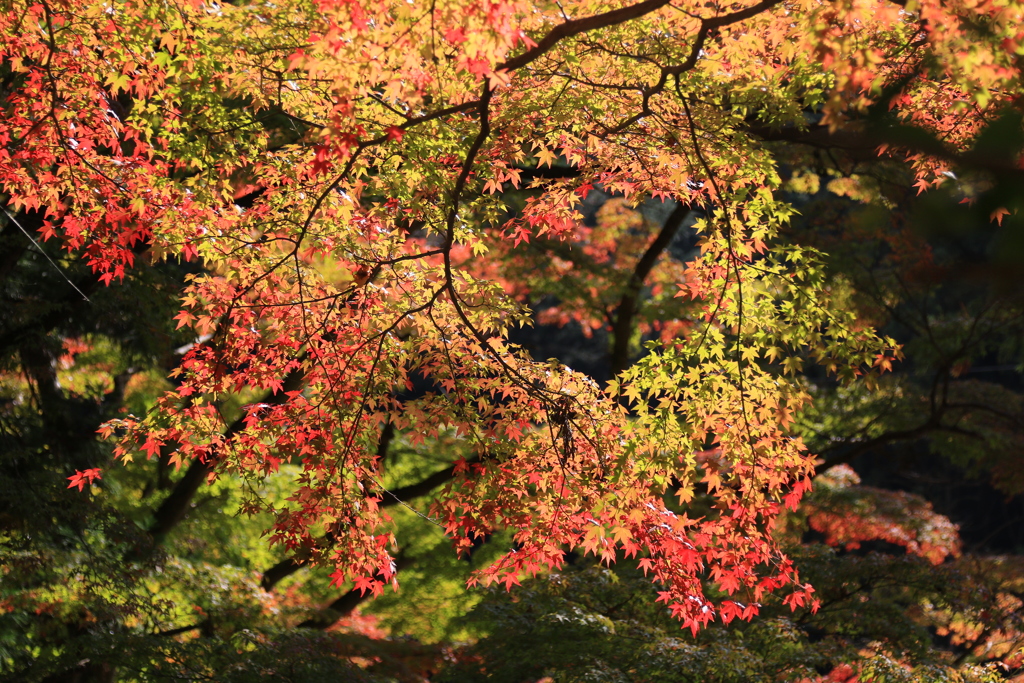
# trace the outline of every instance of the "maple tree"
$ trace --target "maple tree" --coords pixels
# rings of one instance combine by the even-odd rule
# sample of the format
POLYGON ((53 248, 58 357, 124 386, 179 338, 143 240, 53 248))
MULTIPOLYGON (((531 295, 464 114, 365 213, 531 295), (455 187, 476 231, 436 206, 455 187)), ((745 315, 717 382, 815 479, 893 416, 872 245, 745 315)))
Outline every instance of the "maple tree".
MULTIPOLYGON (((959 175, 993 180, 957 190, 1007 230, 1015 226, 1019 159, 991 137, 1013 125, 1021 91, 1022 8, 1013 2, 784 2, 679 4, 650 0, 633 4, 516 2, 232 4, 189 2, 10 3, 3 11, 0 184, 7 228, 59 243, 92 271, 70 294, 86 297, 129 277, 142 261, 176 263, 187 271, 175 322, 186 342, 168 389, 140 416, 116 416, 103 426, 121 460, 150 458, 183 471, 153 514, 147 532, 159 542, 181 522, 204 482, 233 477, 249 492, 241 511, 272 517, 271 540, 291 553, 263 576, 267 588, 306 563, 330 566, 334 584, 377 595, 395 580, 402 546, 391 512, 443 484, 424 516, 440 526, 463 554, 503 530, 512 548, 474 574, 470 582, 517 584, 526 575, 561 567, 574 549, 609 562, 630 557, 658 584, 658 599, 693 633, 715 620, 751 619, 774 591, 793 609, 814 604, 813 588, 801 578, 775 532, 784 508, 796 508, 817 467, 794 422, 812 398, 804 376, 811 366, 863 391, 875 390, 902 352, 853 305, 854 288, 834 277, 826 255, 789 234, 795 206, 784 195, 781 144, 837 146, 908 168, 920 190, 945 190, 959 175), (559 362, 534 358, 509 338, 530 321, 533 297, 555 295, 559 303, 541 315, 608 337, 610 372, 603 383, 559 362), (418 481, 391 484, 387 450, 396 437, 415 447, 445 441, 447 461, 418 481), (669 257, 670 248, 691 225, 700 235, 690 260, 669 257), (595 225, 582 222, 580 210, 595 192, 612 195, 595 225), (266 495, 268 480, 296 465, 284 496, 266 495)), ((104 475, 93 461, 66 475, 79 493, 104 475)), ((854 177, 835 187, 853 198, 871 190, 854 177)), ((3 343, 24 341, 28 328, 15 325, 3 343)), ((822 507, 818 529, 839 538, 822 507)))

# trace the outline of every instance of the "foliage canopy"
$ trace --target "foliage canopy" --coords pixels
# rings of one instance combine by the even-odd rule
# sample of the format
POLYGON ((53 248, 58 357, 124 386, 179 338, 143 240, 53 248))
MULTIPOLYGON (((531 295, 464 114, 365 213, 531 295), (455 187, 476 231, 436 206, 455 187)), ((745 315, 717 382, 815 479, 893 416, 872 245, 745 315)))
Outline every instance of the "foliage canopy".
MULTIPOLYGON (((42 407, 63 400, 56 367, 89 350, 84 337, 120 339, 123 368, 76 392, 91 414, 65 431, 73 441, 101 422, 119 460, 158 460, 167 493, 137 539, 107 538, 125 557, 139 559, 180 524, 203 484, 221 479, 243 493, 237 510, 271 520, 270 540, 286 552, 279 575, 309 563, 330 567, 332 584, 379 596, 396 579, 406 543, 398 534, 406 511, 435 523, 465 556, 496 534, 506 545, 469 579, 512 587, 528 575, 562 568, 574 552, 610 563, 627 558, 659 586, 657 598, 692 634, 716 620, 751 619, 775 592, 790 610, 816 607, 814 589, 797 572, 779 527, 809 489, 818 464, 807 446, 815 382, 857 396, 881 396, 902 347, 875 327, 885 316, 865 303, 856 276, 825 255, 828 234, 804 240, 796 207, 817 192, 815 147, 870 161, 874 175, 835 172, 828 189, 869 206, 893 209, 893 177, 931 195, 935 214, 962 198, 961 224, 998 225, 997 244, 1019 227, 1024 5, 1008 1, 763 0, 759 2, 389 2, 11 1, 0 11, 0 186, 6 235, 35 234, 65 249, 58 271, 72 261, 81 275, 47 310, 19 309, 4 329, 3 346, 16 352, 42 407), (543 299, 542 322, 571 324, 607 340, 607 376, 591 376, 554 359, 535 358, 518 342, 543 299), (109 330, 68 325, 76 297, 110 310, 109 330), (130 355, 153 371, 138 406, 123 411, 127 383, 140 374, 130 355), (154 300, 127 312, 104 292, 131 283, 154 300), (156 340, 125 337, 148 314, 156 340), (64 349, 37 344, 58 327, 64 349), (393 458, 396 447, 423 456, 414 464, 393 458), (409 502, 443 485, 427 509, 409 502)), ((836 545, 883 539, 941 562, 957 544, 946 520, 921 528, 849 528, 839 494, 808 509, 808 525, 836 545)), ((109 474, 101 445, 86 453, 68 442, 70 484, 81 494, 109 474)), ((0 264, 6 278, 30 248, 27 243, 0 264)), ((870 493, 881 511, 916 504, 870 493)))

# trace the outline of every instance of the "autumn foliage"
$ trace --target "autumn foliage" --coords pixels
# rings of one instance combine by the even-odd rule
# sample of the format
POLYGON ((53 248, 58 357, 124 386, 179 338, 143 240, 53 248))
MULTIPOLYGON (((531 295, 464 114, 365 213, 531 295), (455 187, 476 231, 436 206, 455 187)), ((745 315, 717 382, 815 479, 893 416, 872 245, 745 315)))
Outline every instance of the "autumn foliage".
MULTIPOLYGON (((974 148, 979 131, 1021 100, 1024 9, 1010 1, 764 0, 760 2, 372 2, 357 0, 237 4, 206 2, 14 2, 0 12, 3 112, 0 118, 0 188, 7 210, 88 262, 100 283, 118 282, 140 259, 193 263, 176 320, 196 339, 173 372, 174 385, 148 414, 114 419, 103 428, 122 460, 164 457, 199 483, 231 474, 255 491, 285 463, 302 466, 284 505, 251 495, 247 511, 273 513, 272 541, 332 569, 334 582, 378 595, 396 579, 396 538, 380 445, 396 431, 415 443, 447 436, 462 444, 442 493, 423 514, 442 527, 463 554, 499 530, 510 530, 513 546, 472 580, 512 587, 528 575, 561 567, 572 550, 607 561, 632 557, 658 586, 658 599, 694 633, 714 620, 750 619, 772 592, 794 610, 816 599, 774 534, 779 517, 808 491, 816 458, 793 433, 794 418, 811 400, 801 372, 814 365, 840 382, 874 383, 901 356, 896 342, 874 331, 829 276, 820 252, 779 238, 795 210, 785 200, 772 140, 818 135, 848 136, 878 155, 911 165, 921 191, 944 183, 957 163, 1000 165, 974 148), (556 361, 536 359, 509 339, 510 331, 532 322, 528 304, 540 277, 529 248, 538 242, 567 245, 560 302, 549 318, 611 333, 613 376, 604 384, 556 361), (661 257, 685 221, 700 233, 699 252, 684 266, 661 257), (599 229, 583 224, 578 207, 596 187, 616 197, 599 229), (663 221, 636 224, 628 207, 650 199, 664 201, 663 221), (624 272, 617 282, 583 266, 588 261, 624 272), (658 320, 643 318, 643 300, 658 302, 658 320)), ((857 530, 844 513, 818 505, 810 526, 850 547, 866 537, 887 539, 940 562, 949 529, 857 530)), ((94 467, 68 475, 79 490, 101 476, 94 467)))

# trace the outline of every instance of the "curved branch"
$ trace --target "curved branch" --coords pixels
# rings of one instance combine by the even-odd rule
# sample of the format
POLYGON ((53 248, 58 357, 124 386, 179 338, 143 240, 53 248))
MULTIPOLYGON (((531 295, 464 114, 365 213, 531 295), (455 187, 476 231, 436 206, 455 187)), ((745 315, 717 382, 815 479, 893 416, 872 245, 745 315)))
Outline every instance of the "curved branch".
POLYGON ((767 142, 784 142, 804 145, 818 149, 839 150, 855 161, 869 161, 878 160, 880 155, 879 149, 887 145, 939 159, 968 169, 990 173, 1017 180, 1024 179, 1024 171, 1009 162, 987 156, 974 151, 960 152, 933 137, 926 131, 906 125, 882 125, 874 124, 857 129, 850 127, 834 130, 824 125, 801 127, 789 125, 778 127, 754 125, 745 128, 749 133, 767 142))
MULTIPOLYGON (((183 477, 176 482, 170 494, 161 504, 155 512, 153 521, 148 530, 158 546, 168 533, 182 521, 189 509, 193 498, 202 484, 213 470, 214 463, 197 459, 191 463, 183 477)), ((287 400, 288 393, 300 389, 306 376, 299 370, 294 370, 286 377, 280 390, 276 392, 268 392, 258 403, 277 405, 287 400)), ((223 433, 223 438, 228 439, 245 428, 244 415, 236 419, 223 433)))
POLYGON ((636 264, 619 304, 613 326, 613 348, 611 354, 611 376, 615 377, 629 366, 629 343, 633 326, 633 321, 640 307, 640 295, 645 281, 659 258, 672 241, 691 210, 689 205, 680 203, 667 218, 659 233, 636 264))
MULTIPOLYGON (((377 505, 382 508, 390 507, 404 503, 409 500, 424 496, 453 478, 457 469, 453 466, 430 475, 416 483, 385 492, 390 497, 386 497, 377 505)), ((282 560, 264 572, 260 582, 261 587, 266 591, 270 591, 281 581, 308 564, 308 559, 297 559, 293 557, 282 560)), ((334 542, 333 536, 328 535, 323 539, 323 543, 317 545, 326 546, 334 542)), ((466 461, 468 465, 479 462, 480 458, 475 457, 466 461)))
POLYGON ((615 134, 625 130, 643 118, 652 114, 650 103, 652 97, 664 91, 670 76, 676 77, 677 90, 679 85, 678 77, 694 68, 712 31, 755 16, 780 3, 783 0, 763 0, 755 5, 733 13, 701 20, 701 25, 696 34, 687 59, 682 64, 662 67, 658 81, 653 85, 639 88, 643 97, 640 111, 617 125, 606 130, 605 135, 615 134))
MULTIPOLYGON (((324 630, 332 626, 341 619, 349 615, 364 601, 371 596, 370 592, 353 588, 346 592, 326 606, 320 612, 298 624, 296 628, 308 628, 324 630)), ((396 571, 407 567, 413 563, 414 559, 399 555, 395 559, 396 571)))
POLYGON ((592 16, 568 21, 555 27, 532 48, 496 67, 494 71, 514 71, 534 61, 546 53, 562 40, 586 32, 619 24, 645 15, 668 5, 671 0, 648 0, 640 3, 592 16))
POLYGON ((157 637, 171 637, 208 627, 211 621, 207 619, 200 622, 188 626, 184 626, 151 634, 157 637))
POLYGON ((677 76, 694 68, 706 41, 712 31, 753 17, 780 3, 783 0, 764 0, 750 7, 728 14, 701 20, 701 26, 697 34, 688 57, 682 64, 671 67, 663 68, 663 81, 670 75, 677 76))
POLYGON ((936 417, 923 424, 911 429, 889 431, 867 440, 832 447, 825 452, 838 450, 846 446, 845 450, 833 456, 825 458, 821 465, 816 468, 816 473, 821 473, 834 466, 848 463, 855 458, 887 444, 896 442, 913 440, 934 432, 947 432, 984 439, 983 435, 978 432, 953 425, 944 424, 936 417))

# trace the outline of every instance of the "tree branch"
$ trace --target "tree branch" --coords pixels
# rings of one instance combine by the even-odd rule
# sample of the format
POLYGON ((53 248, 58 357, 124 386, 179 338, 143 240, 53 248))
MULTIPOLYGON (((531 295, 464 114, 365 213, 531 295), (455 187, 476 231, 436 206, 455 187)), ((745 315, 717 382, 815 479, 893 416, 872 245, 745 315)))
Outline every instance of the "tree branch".
MULTIPOLYGON (((170 531, 184 518, 190 507, 191 501, 204 481, 213 470, 214 463, 195 459, 186 471, 185 475, 177 481, 168 497, 163 501, 154 514, 154 519, 148 531, 153 537, 158 546, 170 531)), ((306 376, 299 370, 295 370, 286 377, 280 390, 276 392, 268 392, 258 403, 277 405, 287 401, 288 392, 299 390, 306 376)), ((245 428, 244 415, 234 421, 224 432, 223 437, 227 440, 245 428)))
MULTIPOLYGON (((428 494, 454 477, 456 469, 454 465, 446 469, 430 475, 416 483, 385 492, 387 494, 377 506, 383 508, 391 507, 428 494)), ((297 559, 293 557, 282 560, 264 572, 260 582, 261 587, 266 591, 270 591, 282 580, 293 574, 308 564, 308 559, 297 559)), ((319 545, 325 547, 333 543, 335 538, 328 534, 319 545)), ((469 465, 478 462, 480 458, 476 457, 466 461, 469 465)))
MULTIPOLYGON (((453 478, 456 471, 455 465, 435 473, 416 483, 385 492, 392 500, 385 499, 380 503, 380 507, 389 507, 416 498, 424 496, 453 478)), ((478 456, 467 460, 467 464, 473 464, 479 461, 478 456)))
POLYGON ((703 19, 696 34, 687 59, 680 64, 662 67, 659 79, 654 85, 639 88, 643 97, 640 111, 614 127, 607 128, 605 134, 610 135, 624 131, 641 119, 652 114, 650 107, 650 101, 653 96, 664 91, 670 76, 675 76, 677 91, 679 86, 678 77, 682 74, 691 70, 695 67, 707 40, 713 30, 753 17, 781 2, 783 0, 763 0, 757 4, 730 14, 703 19))
MULTIPOLYGON (((48 333, 57 328, 69 318, 69 310, 82 304, 82 297, 87 298, 101 286, 101 273, 97 271, 75 281, 68 279, 73 288, 72 292, 47 306, 45 313, 17 327, 4 331, 0 336, 0 349, 10 348, 22 343, 34 335, 48 333)), ((151 243, 138 243, 132 250, 136 256, 140 256, 150 249, 151 243)), ((9 262, 7 253, 0 260, 2 268, 13 269, 18 261, 9 262)), ((6 273, 7 278, 11 273, 6 273)))
POLYGON ((773 127, 767 126, 752 126, 745 128, 748 132, 767 142, 786 142, 800 144, 822 149, 836 149, 842 151, 855 161, 870 161, 879 159, 879 148, 887 145, 939 159, 961 167, 1019 180, 1024 178, 1024 171, 1009 162, 972 151, 961 153, 921 129, 905 125, 873 125, 865 121, 865 127, 859 130, 850 128, 830 130, 828 126, 817 125, 805 128, 794 126, 773 127))
MULTIPOLYGON (((324 630, 332 626, 341 619, 349 615, 363 602, 372 595, 367 591, 363 591, 353 588, 343 594, 321 610, 318 614, 309 618, 298 624, 296 628, 308 628, 324 630)), ((399 554, 395 559, 396 570, 400 570, 409 566, 414 562, 413 558, 409 558, 399 554)))
POLYGON ((659 258, 672 241, 691 209, 688 204, 680 203, 667 218, 659 233, 636 264, 619 304, 613 326, 613 348, 611 354, 611 376, 615 377, 629 366, 629 343, 632 331, 634 318, 640 307, 640 295, 645 281, 659 258))
POLYGON ((553 28, 549 33, 539 40, 534 47, 496 67, 496 71, 514 71, 528 64, 542 56, 562 40, 586 32, 620 24, 645 15, 668 5, 671 0, 648 0, 640 3, 592 16, 568 21, 553 28))
POLYGON ((662 81, 669 75, 677 76, 694 68, 706 41, 712 30, 720 28, 751 18, 780 3, 783 0, 764 0, 752 6, 736 12, 701 20, 701 25, 687 59, 680 65, 663 69, 662 81))
MULTIPOLYGON (((28 249, 30 243, 21 234, 13 220, 7 220, 4 227, 0 232, 0 283, 4 283, 10 277, 21 258, 28 249)), ((26 229, 34 232, 43 225, 43 210, 23 211, 17 213, 14 218, 26 229)))
POLYGON ((891 443, 912 440, 933 432, 947 432, 984 439, 983 435, 975 431, 942 423, 940 417, 936 416, 923 424, 911 429, 890 431, 873 438, 853 443, 834 446, 825 452, 836 451, 848 445, 847 449, 831 457, 825 458, 823 463, 816 468, 816 473, 821 473, 834 466, 848 463, 858 456, 869 452, 879 447, 891 443))
POLYGON ((209 624, 209 619, 187 626, 180 627, 155 633, 152 635, 159 637, 170 637, 207 627, 209 624))

